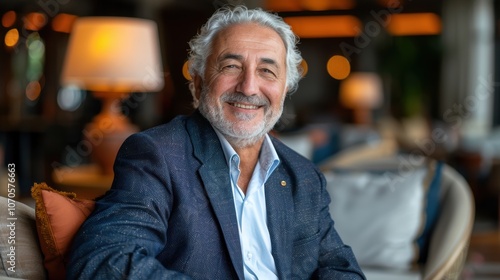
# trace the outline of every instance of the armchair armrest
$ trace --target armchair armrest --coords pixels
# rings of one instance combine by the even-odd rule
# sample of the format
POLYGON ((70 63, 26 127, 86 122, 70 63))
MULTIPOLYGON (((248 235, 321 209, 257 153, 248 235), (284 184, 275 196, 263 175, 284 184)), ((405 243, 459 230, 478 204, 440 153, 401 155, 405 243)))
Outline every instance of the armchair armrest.
POLYGON ((443 169, 443 175, 441 199, 440 203, 441 207, 439 217, 431 239, 428 257, 423 274, 423 279, 458 279, 463 267, 467 254, 469 241, 472 230, 474 219, 474 203, 472 195, 468 185, 459 173, 449 166, 445 165, 443 169))

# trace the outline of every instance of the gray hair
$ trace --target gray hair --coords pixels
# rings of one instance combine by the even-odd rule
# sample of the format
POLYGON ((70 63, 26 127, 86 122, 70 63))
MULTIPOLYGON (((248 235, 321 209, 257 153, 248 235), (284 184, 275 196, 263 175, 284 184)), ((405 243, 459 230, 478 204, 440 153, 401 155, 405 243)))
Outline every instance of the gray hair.
POLYGON ((219 32, 227 27, 235 24, 252 22, 271 28, 276 31, 283 40, 286 50, 286 83, 289 93, 295 92, 298 87, 298 83, 302 76, 302 68, 300 65, 302 58, 300 53, 297 47, 298 39, 292 31, 289 25, 284 22, 282 18, 277 15, 264 11, 260 8, 252 9, 248 9, 244 6, 239 5, 234 7, 222 7, 213 14, 195 37, 189 41, 190 50, 189 55, 189 72, 192 77, 197 76, 204 77, 206 62, 211 50, 213 39, 219 32))

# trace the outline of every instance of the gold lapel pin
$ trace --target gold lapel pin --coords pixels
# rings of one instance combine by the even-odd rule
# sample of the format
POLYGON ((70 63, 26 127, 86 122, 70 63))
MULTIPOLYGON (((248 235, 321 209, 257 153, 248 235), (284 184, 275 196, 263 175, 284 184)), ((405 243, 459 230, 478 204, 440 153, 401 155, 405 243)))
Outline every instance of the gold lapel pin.
POLYGON ((287 184, 286 181, 281 181, 281 185, 282 187, 286 187, 287 184))

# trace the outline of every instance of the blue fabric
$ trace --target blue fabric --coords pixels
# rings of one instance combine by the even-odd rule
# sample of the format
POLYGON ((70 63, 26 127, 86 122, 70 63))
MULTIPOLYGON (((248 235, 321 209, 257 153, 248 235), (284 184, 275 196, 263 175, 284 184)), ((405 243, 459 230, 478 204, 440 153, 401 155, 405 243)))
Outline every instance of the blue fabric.
MULTIPOLYGON (((230 186, 229 172, 219 140, 207 120, 197 113, 192 117, 178 117, 169 123, 134 135, 125 141, 115 161, 115 177, 111 190, 101 199, 96 202, 96 208, 82 226, 74 239, 68 266, 67 279, 243 279, 243 263, 233 198, 230 186)), ((279 279, 365 279, 350 248, 342 242, 336 231, 328 210, 330 199, 325 187, 325 179, 314 165, 278 141, 272 140, 281 162, 265 184, 268 227, 279 279)))
POLYGON ((434 175, 431 181, 426 194, 425 216, 426 218, 423 230, 421 234, 417 240, 417 244, 420 251, 419 258, 418 262, 423 263, 425 262, 427 258, 428 250, 430 239, 431 234, 438 217, 439 213, 440 206, 439 199, 441 188, 443 161, 436 161, 434 175))
POLYGON ((313 150, 312 161, 314 164, 319 165, 324 161, 328 159, 333 155, 337 153, 341 150, 341 134, 339 128, 336 127, 331 129, 325 129, 328 134, 328 138, 325 144, 317 147, 313 150))

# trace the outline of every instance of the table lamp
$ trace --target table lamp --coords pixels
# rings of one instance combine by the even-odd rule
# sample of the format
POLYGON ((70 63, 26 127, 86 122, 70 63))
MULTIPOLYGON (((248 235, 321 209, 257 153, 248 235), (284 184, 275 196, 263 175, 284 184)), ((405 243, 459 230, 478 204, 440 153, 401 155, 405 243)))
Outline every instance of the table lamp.
POLYGON ((352 73, 340 83, 340 102, 347 108, 353 109, 355 123, 366 125, 372 123, 371 109, 372 110, 381 106, 383 98, 382 89, 382 83, 380 78, 377 74, 368 72, 355 72, 357 73, 352 73))
POLYGON ((62 72, 61 81, 63 86, 74 85, 92 92, 95 97, 102 100, 102 111, 85 127, 84 134, 92 146, 91 157, 100 166, 103 174, 112 174, 114 161, 119 148, 125 139, 133 133, 137 132, 138 128, 130 123, 121 110, 121 101, 133 92, 152 92, 161 90, 164 85, 162 62, 160 52, 157 24, 150 20, 134 18, 114 17, 81 17, 76 20, 71 32, 62 72))

